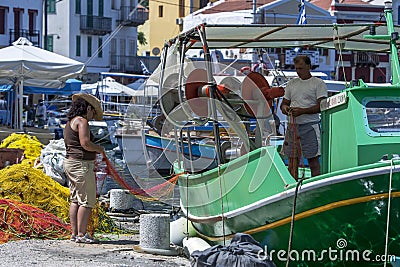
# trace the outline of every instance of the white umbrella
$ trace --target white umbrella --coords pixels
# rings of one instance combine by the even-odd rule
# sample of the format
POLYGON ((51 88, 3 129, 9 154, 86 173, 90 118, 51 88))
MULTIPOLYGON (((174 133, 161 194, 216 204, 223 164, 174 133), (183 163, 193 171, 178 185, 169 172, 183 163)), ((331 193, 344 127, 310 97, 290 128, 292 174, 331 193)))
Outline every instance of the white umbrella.
POLYGON ((123 95, 130 96, 134 96, 136 91, 132 89, 120 83, 119 83, 112 78, 111 77, 107 77, 98 83, 90 84, 83 84, 81 87, 81 91, 95 95, 97 90, 100 96, 100 97, 107 96, 119 96, 123 95))
POLYGON ((31 42, 23 37, 21 37, 10 46, 0 49, 0 79, 6 79, 15 84, 19 84, 17 96, 19 97, 18 112, 15 118, 13 126, 22 129, 22 102, 23 84, 38 87, 44 87, 57 88, 62 87, 67 79, 76 77, 83 72, 85 68, 84 63, 82 63, 46 50, 33 46, 31 42))

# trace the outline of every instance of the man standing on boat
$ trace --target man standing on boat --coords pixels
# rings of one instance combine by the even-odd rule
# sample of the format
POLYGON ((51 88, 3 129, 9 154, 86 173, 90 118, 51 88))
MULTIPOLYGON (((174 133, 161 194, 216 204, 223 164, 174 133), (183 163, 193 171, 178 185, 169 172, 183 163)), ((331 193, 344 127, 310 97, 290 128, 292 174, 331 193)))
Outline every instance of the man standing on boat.
POLYGON ((285 94, 281 106, 282 113, 288 116, 288 125, 283 149, 285 155, 289 156, 289 171, 296 180, 298 177, 298 168, 301 154, 307 159, 311 172, 312 177, 320 174, 320 165, 319 161, 320 151, 320 102, 328 96, 326 86, 322 79, 312 76, 310 71, 311 67, 311 61, 309 57, 305 55, 297 55, 294 60, 295 69, 299 77, 289 81, 285 89, 285 94))

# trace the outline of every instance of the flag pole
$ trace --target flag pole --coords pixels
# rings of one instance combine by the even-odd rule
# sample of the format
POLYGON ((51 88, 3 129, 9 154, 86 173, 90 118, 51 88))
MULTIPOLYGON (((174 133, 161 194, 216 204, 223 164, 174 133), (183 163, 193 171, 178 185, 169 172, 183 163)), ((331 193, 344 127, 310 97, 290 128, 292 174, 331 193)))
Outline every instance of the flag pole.
MULTIPOLYGON (((251 68, 252 70, 256 63, 257 64, 258 59, 257 50, 256 48, 253 48, 252 55, 252 61, 251 68)), ((253 10, 253 22, 251 23, 256 24, 257 22, 256 14, 257 8, 257 0, 253 0, 252 2, 253 10)))

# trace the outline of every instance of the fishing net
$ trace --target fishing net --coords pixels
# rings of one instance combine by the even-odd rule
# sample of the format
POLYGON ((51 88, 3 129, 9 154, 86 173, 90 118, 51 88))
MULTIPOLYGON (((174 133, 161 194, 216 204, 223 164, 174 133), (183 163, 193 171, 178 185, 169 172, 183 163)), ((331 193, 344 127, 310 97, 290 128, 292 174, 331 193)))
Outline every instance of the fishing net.
MULTIPOLYGON (((6 199, 9 203, 20 202, 25 205, 29 205, 36 209, 41 209, 43 213, 49 213, 55 216, 60 222, 69 223, 69 189, 61 185, 43 172, 41 169, 33 168, 35 160, 39 157, 43 146, 36 137, 25 134, 13 134, 2 141, 0 148, 19 148, 24 150, 26 159, 21 163, 12 165, 0 170, 0 199, 6 199)), ((10 221, 0 221, 0 243, 5 242, 10 239, 31 237, 46 238, 50 235, 44 231, 46 224, 38 224, 43 228, 41 233, 25 235, 26 230, 22 228, 17 228, 26 222, 30 222, 36 218, 29 218, 34 213, 26 212, 20 217, 16 216, 20 213, 13 213, 14 219, 10 221), (1 230, 4 228, 11 229, 12 236, 6 231, 1 230), (15 224, 9 225, 10 222, 15 224)), ((89 229, 90 233, 127 233, 127 231, 119 229, 112 219, 106 213, 101 206, 98 203, 93 210, 89 225, 89 229)), ((55 233, 54 238, 64 238, 70 234, 70 232, 66 235, 61 233, 58 237, 55 233)), ((10 204, 10 207, 3 210, 13 209, 17 209, 10 204)), ((52 227, 48 230, 53 233, 52 227)), ((7 202, 1 205, 7 206, 7 202)))
POLYGON ((0 198, 6 198, 16 200, 39 208, 45 211, 53 214, 66 222, 69 220, 69 204, 68 200, 69 196, 69 189, 60 185, 50 177, 44 174, 41 170, 33 168, 27 165, 21 164, 15 164, 0 170, 0 198))
POLYGON ((103 159, 107 166, 107 174, 111 175, 112 178, 123 187, 128 190, 132 194, 139 199, 145 201, 149 201, 160 200, 170 198, 173 194, 174 188, 176 184, 179 177, 179 173, 165 182, 145 190, 141 188, 135 188, 131 186, 121 177, 107 157, 105 153, 103 153, 103 159))
POLYGON ((8 242, 10 240, 26 239, 30 238, 47 239, 64 239, 68 237, 71 231, 69 225, 65 223, 57 217, 36 207, 13 200, 7 199, 0 199, 0 244, 8 242))
MULTIPOLYGON (((16 164, 0 170, 0 198, 6 198, 16 200, 39 208, 45 211, 53 214, 65 222, 69 222, 69 189, 61 185, 45 174, 40 170, 24 165, 16 164)), ((93 210, 89 227, 92 235, 95 231, 101 233, 119 232, 121 231, 98 203, 93 210)))
POLYGON ((130 233, 133 232, 125 229, 122 229, 116 225, 114 221, 109 217, 103 207, 99 205, 98 201, 96 205, 92 210, 92 213, 89 220, 88 231, 91 235, 94 235, 95 231, 97 233, 103 233, 124 234, 130 233))
POLYGON ((23 134, 13 133, 3 140, 0 145, 0 148, 18 148, 24 150, 24 158, 25 158, 22 162, 22 164, 30 166, 34 166, 35 160, 41 155, 41 151, 44 146, 35 136, 27 135, 29 134, 23 134))

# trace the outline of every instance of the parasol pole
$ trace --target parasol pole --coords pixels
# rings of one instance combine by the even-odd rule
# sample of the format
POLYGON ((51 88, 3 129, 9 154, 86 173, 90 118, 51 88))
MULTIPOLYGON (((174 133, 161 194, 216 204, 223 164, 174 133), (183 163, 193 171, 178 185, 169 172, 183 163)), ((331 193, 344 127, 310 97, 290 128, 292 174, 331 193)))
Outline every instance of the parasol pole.
POLYGON ((14 92, 14 96, 13 103, 14 103, 13 112, 12 128, 14 129, 18 129, 19 127, 18 117, 19 117, 18 111, 19 109, 19 92, 20 88, 21 80, 18 79, 15 84, 14 92))
POLYGON ((17 100, 19 84, 19 80, 14 84, 13 93, 13 98, 12 119, 12 128, 15 129, 17 128, 17 111, 16 113, 17 107, 17 100))
POLYGON ((23 77, 20 81, 19 87, 18 100, 18 128, 21 130, 23 130, 22 114, 23 112, 23 77))

